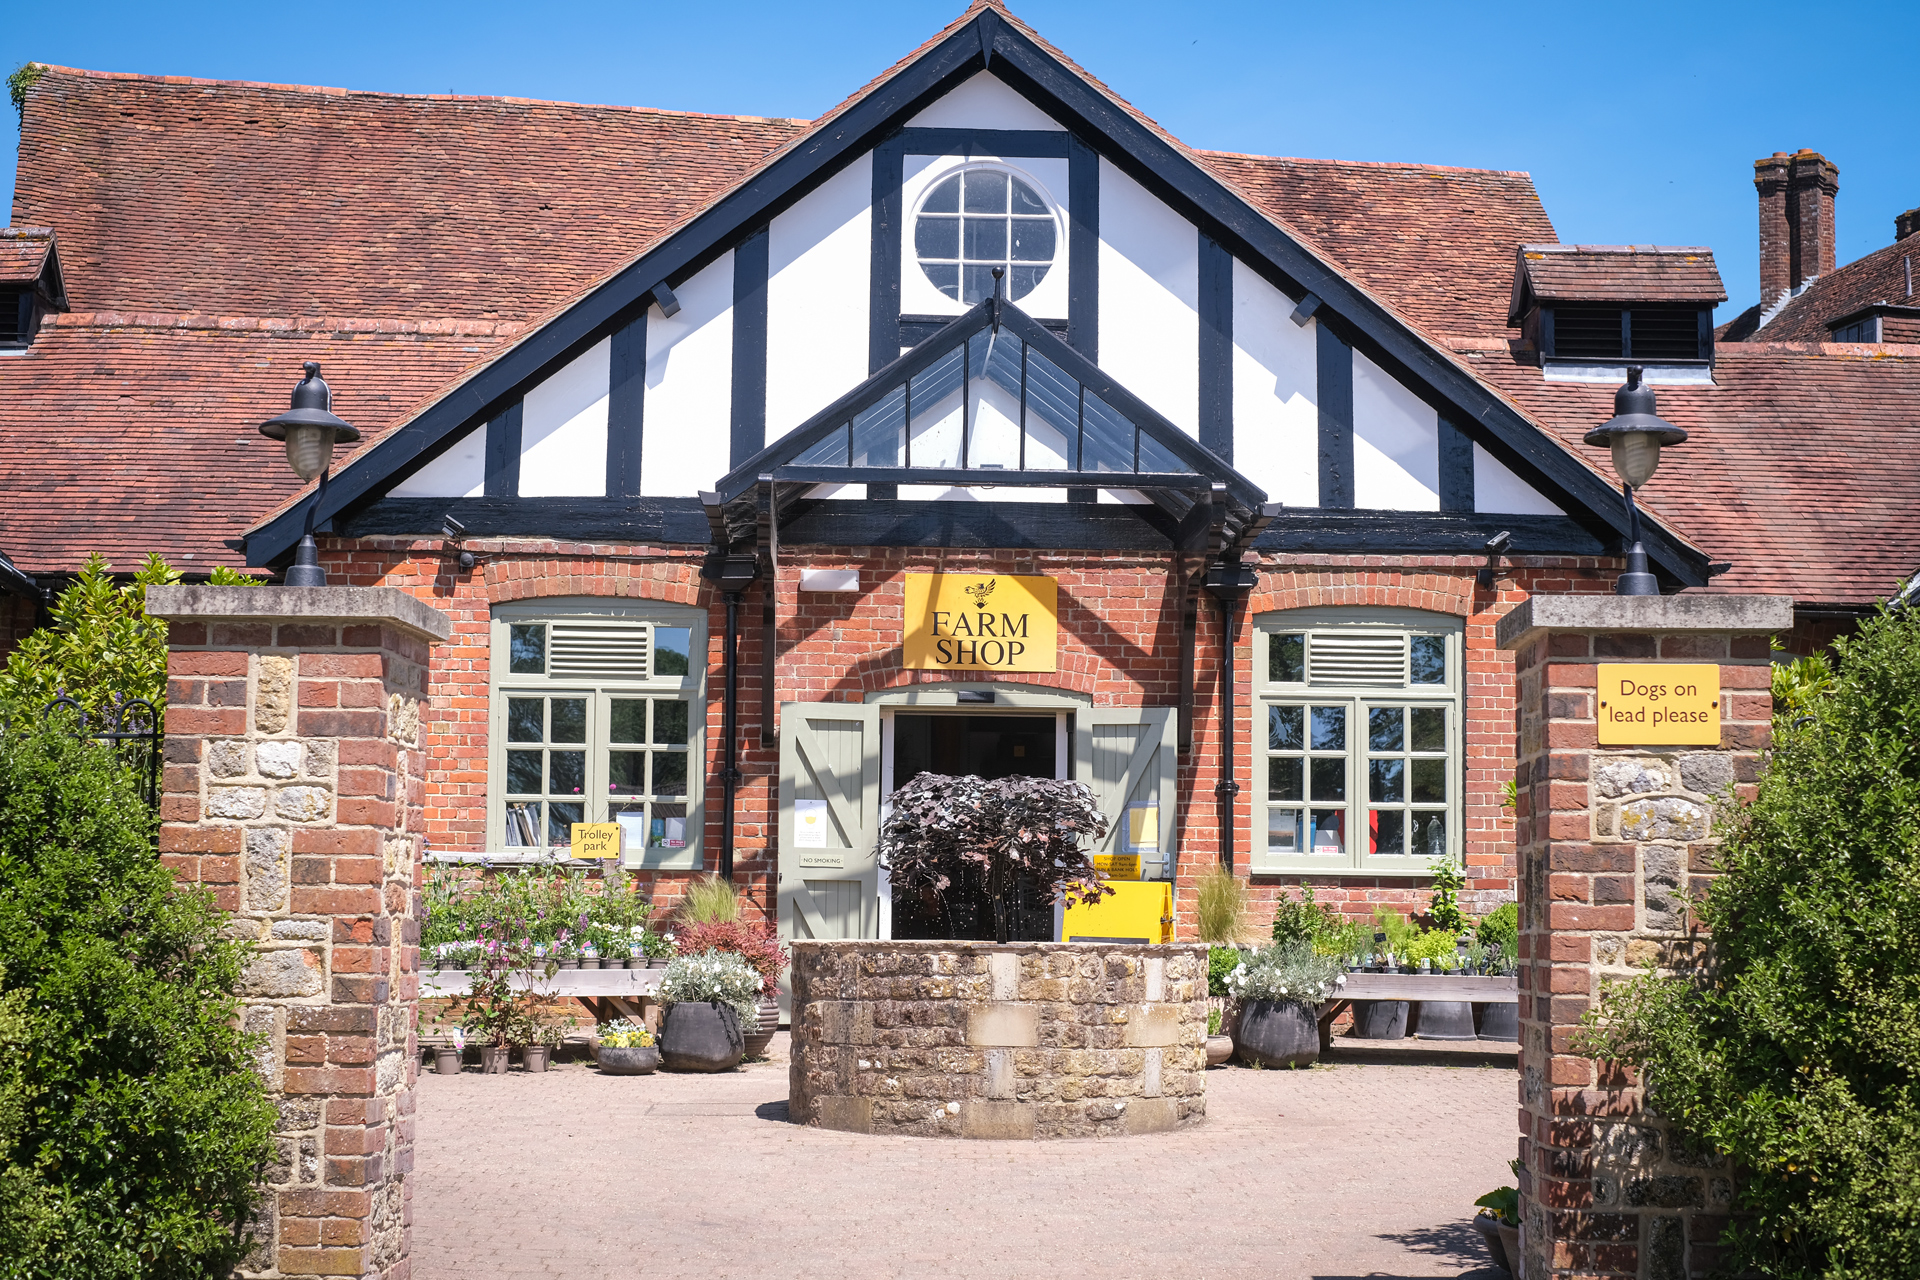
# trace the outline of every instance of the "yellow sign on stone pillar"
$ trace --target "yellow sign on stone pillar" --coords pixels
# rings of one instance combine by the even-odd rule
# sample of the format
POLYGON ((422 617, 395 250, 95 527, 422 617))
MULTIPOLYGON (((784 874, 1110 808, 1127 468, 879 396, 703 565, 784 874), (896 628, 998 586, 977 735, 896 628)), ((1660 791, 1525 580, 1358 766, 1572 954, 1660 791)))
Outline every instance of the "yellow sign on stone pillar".
POLYGON ((1721 702, 1720 669, 1717 664, 1642 664, 1602 663, 1597 666, 1597 709, 1598 742, 1602 745, 1718 745, 1721 740, 1721 702))
POLYGON ((909 669, 996 672, 1054 672, 1057 668, 1057 581, 1051 577, 1000 575, 908 574, 905 579, 904 666, 909 669))

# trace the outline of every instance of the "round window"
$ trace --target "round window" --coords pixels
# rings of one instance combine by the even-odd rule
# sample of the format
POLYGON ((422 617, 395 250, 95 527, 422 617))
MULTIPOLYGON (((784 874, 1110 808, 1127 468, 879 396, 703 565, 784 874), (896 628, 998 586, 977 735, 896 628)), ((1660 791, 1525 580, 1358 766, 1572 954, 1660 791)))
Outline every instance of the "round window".
POLYGON ((1056 256, 1057 226, 1051 210, 1030 184, 1002 170, 980 168, 957 173, 934 186, 922 204, 915 226, 915 253, 930 282, 945 295, 970 306, 993 296, 992 268, 1006 268, 1006 298, 1016 300, 1031 292, 1046 275, 1056 256))

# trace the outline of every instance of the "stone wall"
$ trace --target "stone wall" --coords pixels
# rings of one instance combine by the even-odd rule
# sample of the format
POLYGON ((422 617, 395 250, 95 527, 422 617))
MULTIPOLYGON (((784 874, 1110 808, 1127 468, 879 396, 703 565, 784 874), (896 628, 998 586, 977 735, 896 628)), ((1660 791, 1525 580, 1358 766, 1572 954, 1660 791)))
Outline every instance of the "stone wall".
POLYGON ((147 612, 171 621, 161 853, 177 878, 206 886, 233 916, 233 929, 257 945, 242 977, 246 1027, 264 1037, 259 1067, 279 1108, 278 1162, 265 1173, 270 1190, 242 1276, 405 1277, 412 1152, 420 851, 425 770, 421 717, 430 644, 446 635, 445 620, 408 596, 384 589, 260 587, 158 587, 148 591, 147 612))
POLYGON ((1108 1137, 1168 1130, 1199 1122, 1205 1115, 1206 948, 1200 946, 872 941, 794 942, 790 1115, 796 1122, 849 1131, 939 1137, 1014 1138, 1108 1137))
POLYGON ((1791 602, 1785 598, 1709 597, 1536 599, 1512 614, 1499 639, 1517 652, 1519 720, 1518 814, 1521 902, 1521 1179, 1525 1280, 1610 1276, 1673 1280, 1708 1274, 1717 1263, 1733 1191, 1731 1169, 1712 1153, 1692 1150, 1645 1103, 1631 1073, 1576 1052, 1575 1034, 1609 981, 1631 978, 1650 965, 1677 976, 1702 960, 1706 941, 1687 911, 1687 897, 1704 891, 1714 872, 1719 803, 1751 798, 1771 724, 1769 634, 1792 626, 1791 602), (1599 746, 1596 716, 1598 662, 1714 663, 1720 670, 1720 741, 1716 746, 1599 746))

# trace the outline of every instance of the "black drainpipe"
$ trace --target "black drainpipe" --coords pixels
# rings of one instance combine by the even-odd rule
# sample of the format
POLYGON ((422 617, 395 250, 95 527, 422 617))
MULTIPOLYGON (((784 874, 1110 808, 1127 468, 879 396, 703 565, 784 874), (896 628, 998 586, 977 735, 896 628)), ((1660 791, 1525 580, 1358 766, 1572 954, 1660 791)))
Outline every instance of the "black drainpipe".
POLYGON ((722 562, 718 576, 726 607, 726 626, 724 644, 725 677, 723 711, 723 762, 721 774, 724 798, 721 819, 721 845, 718 862, 718 875, 731 882, 734 871, 735 808, 738 788, 743 776, 738 766, 738 617, 741 594, 759 575, 759 561, 756 555, 727 555, 722 562))
POLYGON ((1236 716, 1233 651, 1236 640, 1238 610, 1241 600, 1255 584, 1254 570, 1235 559, 1218 562, 1208 568, 1204 586, 1219 604, 1222 619, 1223 649, 1221 668, 1222 743, 1221 778, 1215 789, 1221 808, 1221 864, 1232 874, 1235 861, 1235 803, 1241 788, 1235 776, 1234 729, 1236 716))

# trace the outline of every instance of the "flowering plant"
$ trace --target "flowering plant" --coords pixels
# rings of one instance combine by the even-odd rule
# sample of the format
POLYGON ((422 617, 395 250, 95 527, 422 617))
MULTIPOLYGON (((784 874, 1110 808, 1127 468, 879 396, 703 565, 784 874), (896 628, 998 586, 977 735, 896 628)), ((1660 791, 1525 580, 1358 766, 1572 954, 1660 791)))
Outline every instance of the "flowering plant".
POLYGON ((695 955, 682 955, 670 962, 661 978, 660 999, 666 1005, 682 1002, 715 1002, 730 1005, 738 1013, 742 1031, 749 1033, 758 1029, 758 1000, 764 981, 743 955, 731 951, 708 950, 695 955))
POLYGON ((599 1042, 602 1048, 637 1048, 654 1047, 655 1039, 643 1023, 622 1019, 600 1025, 598 1032, 599 1042))
POLYGON ((774 991, 789 962, 788 954, 780 943, 774 925, 735 921, 681 924, 674 935, 673 945, 681 955, 693 955, 712 950, 731 952, 743 957, 765 983, 763 990, 774 991))
POLYGON ((1310 1005, 1326 1002, 1346 982, 1339 959, 1317 954, 1311 942, 1303 939, 1291 939, 1253 950, 1225 979, 1225 985, 1232 996, 1239 1001, 1290 1001, 1310 1005))

